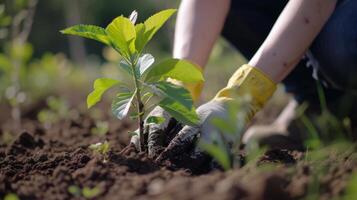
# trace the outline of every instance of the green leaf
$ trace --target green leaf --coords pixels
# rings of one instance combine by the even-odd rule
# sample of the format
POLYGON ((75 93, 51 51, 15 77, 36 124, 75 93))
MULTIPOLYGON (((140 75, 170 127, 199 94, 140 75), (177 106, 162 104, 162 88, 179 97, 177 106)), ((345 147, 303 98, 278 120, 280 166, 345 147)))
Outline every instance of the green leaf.
POLYGON ((84 187, 82 190, 83 197, 87 198, 85 199, 90 199, 95 197, 99 195, 101 192, 100 188, 98 187, 91 188, 87 187, 84 187))
POLYGON ((68 188, 68 192, 73 195, 79 197, 81 194, 81 190, 78 186, 74 185, 72 185, 68 188))
POLYGON ((146 119, 146 123, 149 124, 160 124, 164 122, 165 120, 165 118, 156 116, 150 116, 146 119))
POLYGON ((132 93, 121 93, 116 96, 112 103, 112 112, 118 119, 122 119, 127 116, 127 115, 129 111, 130 107, 135 95, 132 93))
POLYGON ((153 97, 153 93, 151 92, 146 92, 146 94, 145 92, 143 96, 142 94, 142 99, 144 103, 145 101, 144 105, 153 97))
POLYGON ((145 34, 145 25, 142 23, 140 23, 135 25, 135 29, 137 37, 135 43, 136 48, 138 52, 141 52, 147 43, 148 41, 146 35, 148 35, 149 34, 145 34))
POLYGON ((134 120, 138 119, 140 115, 144 115, 145 112, 141 112, 139 115, 139 112, 133 111, 131 112, 130 113, 129 118, 133 120, 134 120))
POLYGON ((136 42, 136 46, 138 51, 141 52, 142 50, 145 46, 152 38, 155 34, 163 25, 176 11, 176 9, 168 9, 157 13, 150 17, 142 24, 142 23, 137 25, 136 27, 136 31, 138 36, 138 40, 136 42))
POLYGON ((140 73, 140 76, 142 76, 149 68, 153 64, 155 60, 153 56, 150 54, 145 54, 138 59, 137 68, 140 73))
POLYGON ((130 75, 134 74, 133 73, 131 66, 124 60, 121 60, 119 64, 119 66, 123 69, 130 75))
POLYGON ((103 93, 115 85, 119 84, 120 82, 117 80, 106 78, 98 78, 100 79, 96 79, 94 83, 94 88, 93 92, 90 93, 87 98, 87 107, 90 108, 101 100, 103 93))
POLYGON ((107 26, 106 30, 107 34, 109 37, 112 44, 113 46, 114 44, 115 49, 119 50, 122 55, 128 57, 126 58, 130 58, 131 55, 135 53, 135 45, 136 33, 135 28, 133 24, 129 19, 122 16, 120 16, 115 19, 107 26))
POLYGON ((199 67, 194 64, 189 62, 185 60, 173 59, 169 59, 167 60, 162 62, 158 64, 151 67, 149 68, 151 69, 146 70, 147 72, 145 76, 145 82, 153 82, 165 80, 168 78, 176 79, 185 83, 191 83, 204 81, 204 80, 203 76, 199 67))
MULTIPOLYGON (((144 54, 139 58, 135 68, 136 68, 136 77, 138 77, 138 78, 143 74, 144 74, 147 69, 153 64, 155 60, 153 56, 150 54, 144 54)), ((131 75, 133 74, 132 68, 125 60, 121 60, 119 66, 131 75)))
POLYGON ((109 39, 106 33, 105 29, 102 28, 97 26, 91 25, 76 25, 65 29, 61 31, 60 32, 64 34, 67 34, 79 36, 95 40, 103 43, 107 45, 110 45, 109 39))
POLYGON ((105 154, 109 152, 110 148, 110 145, 108 141, 103 142, 105 143, 100 143, 100 142, 95 144, 91 144, 89 147, 89 149, 90 149, 96 152, 101 154, 105 154))
POLYGON ((11 193, 7 194, 4 198, 4 200, 20 200, 20 199, 17 195, 13 193, 11 193))
POLYGON ((159 103, 160 106, 169 113, 176 119, 181 122, 188 125, 196 125, 199 123, 199 119, 193 106, 193 102, 191 97, 189 91, 188 91, 182 87, 173 84, 168 82, 156 82, 158 83, 148 84, 151 89, 155 95, 164 98, 159 103))
POLYGON ((184 88, 180 86, 175 85, 171 83, 162 81, 163 82, 152 83, 154 84, 149 84, 149 86, 152 90, 153 93, 160 97, 167 98, 168 98, 181 104, 187 108, 188 109, 192 108, 193 104, 193 100, 192 99, 189 91, 184 88))
POLYGON ((237 132, 236 125, 237 121, 232 121, 229 119, 217 118, 213 118, 211 121, 212 125, 218 129, 222 132, 226 134, 235 135, 233 134, 237 132))
POLYGON ((192 107, 189 109, 180 103, 169 98, 164 98, 159 104, 159 106, 163 108, 166 111, 173 117, 179 121, 184 124, 193 126, 198 124, 200 120, 198 116, 194 107, 192 107))
POLYGON ((216 144, 210 143, 201 142, 200 141, 199 146, 213 157, 222 167, 226 170, 230 169, 231 167, 230 161, 229 154, 224 148, 222 148, 216 144))

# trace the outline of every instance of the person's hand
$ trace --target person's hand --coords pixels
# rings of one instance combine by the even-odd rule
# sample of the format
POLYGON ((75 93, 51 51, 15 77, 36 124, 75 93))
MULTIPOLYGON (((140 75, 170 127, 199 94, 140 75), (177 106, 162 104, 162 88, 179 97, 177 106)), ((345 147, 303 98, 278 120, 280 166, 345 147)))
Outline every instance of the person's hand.
POLYGON ((210 140, 210 134, 215 132, 215 128, 211 123, 211 119, 216 118, 222 118, 224 119, 228 117, 228 112, 227 105, 231 102, 238 98, 249 95, 251 97, 251 101, 249 101, 248 110, 245 111, 246 115, 246 123, 254 116, 254 114, 262 108, 265 103, 273 94, 276 88, 276 84, 269 79, 264 73, 253 67, 248 65, 244 65, 237 70, 229 81, 226 87, 221 90, 215 97, 214 99, 198 108, 197 111, 201 121, 198 126, 184 126, 176 136, 172 140, 166 148, 156 160, 160 162, 166 159, 172 158, 180 154, 189 153, 186 151, 191 151, 190 153, 191 157, 198 157, 203 154, 199 147, 192 148, 198 139, 210 140))
MULTIPOLYGON (((159 106, 156 106, 147 116, 147 118, 154 116, 156 117, 163 118, 163 123, 157 124, 152 123, 148 124, 144 119, 144 133, 148 138, 148 155, 152 158, 156 158, 169 143, 182 127, 182 125, 175 119, 171 117, 169 113, 168 113, 163 109, 159 106)), ((203 82, 193 83, 189 84, 185 84, 173 79, 168 80, 174 84, 182 86, 186 88, 190 93, 192 97, 193 101, 197 102, 200 96, 203 86, 203 82)), ((134 145, 137 150, 139 149, 139 138, 138 134, 133 136, 132 137, 130 143, 134 145)), ((137 133, 140 131, 136 130, 135 132, 137 133)))
MULTIPOLYGON (((210 140, 210 134, 216 131, 214 126, 210 123, 212 119, 219 118, 226 118, 228 114, 227 109, 224 102, 215 100, 209 102, 202 105, 197 109, 197 113, 200 118, 200 124, 196 126, 184 126, 175 136, 170 142, 166 149, 163 151, 157 159, 159 162, 171 157, 184 153, 189 153, 192 158, 204 156, 204 152, 198 147, 194 147, 195 142, 199 139, 210 140)), ((170 131, 174 134, 176 132, 170 131)))
MULTIPOLYGON (((148 115, 148 117, 154 116, 159 117, 164 119, 162 123, 158 124, 151 123, 149 124, 145 122, 148 120, 145 120, 144 125, 144 135, 148 135, 148 155, 152 158, 157 157, 160 152, 165 148, 168 143, 182 127, 182 126, 163 109, 157 105, 148 115)), ((132 137, 130 143, 134 145, 139 150, 139 138, 138 134, 133 136, 132 137)), ((138 130, 135 131, 138 133, 138 130)))

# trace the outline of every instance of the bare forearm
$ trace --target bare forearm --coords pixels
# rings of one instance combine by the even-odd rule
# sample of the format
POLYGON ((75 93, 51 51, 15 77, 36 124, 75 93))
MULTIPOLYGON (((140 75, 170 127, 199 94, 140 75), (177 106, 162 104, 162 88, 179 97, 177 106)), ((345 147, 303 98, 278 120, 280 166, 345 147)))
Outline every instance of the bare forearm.
POLYGON ((175 58, 182 58, 190 60, 203 67, 205 66, 213 46, 219 36, 224 23, 225 18, 229 10, 230 0, 183 0, 180 6, 176 23, 174 47, 173 53, 175 58))
POLYGON ((281 82, 300 60, 307 49, 321 30, 334 10, 337 0, 290 0, 275 24, 269 35, 258 51, 250 61, 249 64, 255 66, 263 71, 276 82, 281 82))

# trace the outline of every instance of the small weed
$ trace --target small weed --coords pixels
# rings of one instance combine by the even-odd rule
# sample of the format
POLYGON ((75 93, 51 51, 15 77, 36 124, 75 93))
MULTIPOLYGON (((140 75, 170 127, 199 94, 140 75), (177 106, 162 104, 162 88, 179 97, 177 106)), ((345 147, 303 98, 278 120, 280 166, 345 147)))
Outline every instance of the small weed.
POLYGON ((57 123, 62 120, 70 119, 74 119, 78 116, 75 116, 79 114, 75 111, 70 109, 68 102, 64 99, 51 96, 46 99, 46 101, 48 108, 42 110, 38 113, 37 118, 44 126, 45 128, 49 129, 53 124, 57 123))
POLYGON ((82 190, 79 186, 73 185, 68 188, 68 192, 74 196, 79 197, 84 197, 86 199, 91 199, 96 197, 101 193, 101 189, 98 187, 92 187, 94 188, 87 187, 83 187, 82 190))
POLYGON ((98 143, 90 145, 89 148, 90 149, 94 152, 98 154, 103 156, 103 161, 105 164, 108 160, 108 153, 110 149, 110 145, 109 142, 105 141, 104 143, 98 143))
POLYGON ((11 144, 11 142, 15 139, 13 134, 11 132, 7 131, 3 131, 3 134, 2 132, 1 137, 0 144, 3 144, 7 145, 11 144))

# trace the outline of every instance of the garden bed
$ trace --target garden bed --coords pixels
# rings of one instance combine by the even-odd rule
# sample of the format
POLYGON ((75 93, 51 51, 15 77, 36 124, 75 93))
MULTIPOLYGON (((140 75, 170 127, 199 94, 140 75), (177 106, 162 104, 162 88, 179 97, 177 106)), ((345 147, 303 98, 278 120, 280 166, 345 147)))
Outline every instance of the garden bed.
MULTIPOLYGON (((23 130, 16 131, 16 135, 11 142, 0 146, 0 198, 10 193, 14 193, 21 199, 134 199, 295 199, 318 193, 321 199, 329 199, 343 195, 344 189, 351 174, 357 165, 354 149, 344 150, 342 154, 332 150, 326 150, 328 159, 324 159, 318 166, 306 160, 305 153, 301 152, 282 150, 270 150, 258 159, 247 164, 241 168, 225 172, 219 171, 212 171, 199 175, 186 168, 178 169, 167 164, 160 166, 151 160, 143 153, 138 153, 132 148, 122 153, 123 148, 128 144, 129 138, 127 131, 133 128, 129 122, 111 121, 108 133, 103 136, 96 136, 90 133, 90 129, 94 127, 95 121, 83 115, 79 120, 62 122, 53 125, 50 129, 46 129, 36 121, 30 120, 23 120, 23 130), (104 163, 102 157, 92 152, 88 147, 91 144, 105 141, 109 141, 111 147, 108 156, 108 161, 104 163), (321 169, 315 167, 322 165, 326 173, 316 178, 321 169)), ((1 137, 5 134, 2 129, 1 137)))

